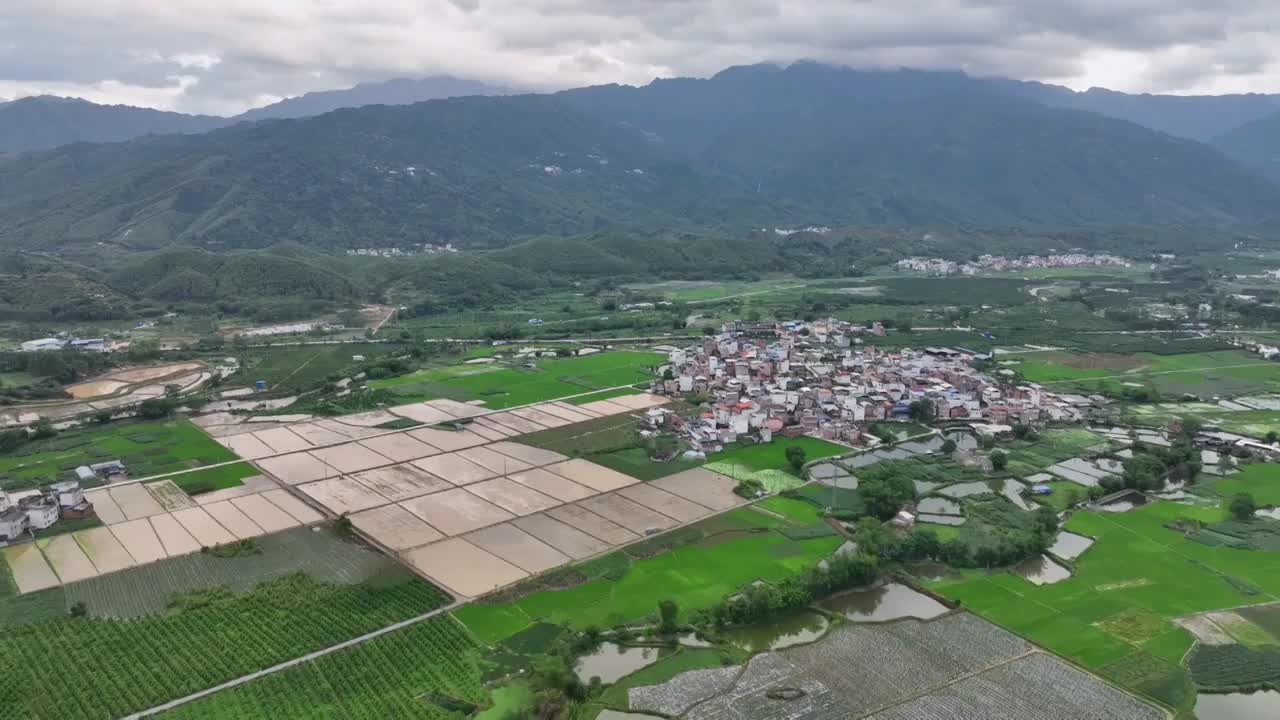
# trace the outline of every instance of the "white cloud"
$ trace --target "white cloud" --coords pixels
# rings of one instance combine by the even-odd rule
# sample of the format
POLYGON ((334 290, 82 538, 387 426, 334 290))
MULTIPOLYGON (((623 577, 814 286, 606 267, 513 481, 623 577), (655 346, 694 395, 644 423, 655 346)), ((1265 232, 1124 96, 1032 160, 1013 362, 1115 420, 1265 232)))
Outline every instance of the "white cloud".
POLYGON ((1154 92, 1279 91, 1280 82, 1280 5, 1264 0, 938 0, 587 0, 184 0, 6 0, 0 11, 0 82, 12 87, 59 85, 110 95, 113 81, 121 88, 115 100, 209 112, 235 112, 261 100, 388 77, 451 74, 504 85, 549 89, 604 82, 644 83, 657 76, 710 74, 732 64, 810 59, 861 66, 918 66, 1059 82, 1080 88, 1095 85, 1154 92), (172 75, 199 76, 199 82, 181 86, 172 75))

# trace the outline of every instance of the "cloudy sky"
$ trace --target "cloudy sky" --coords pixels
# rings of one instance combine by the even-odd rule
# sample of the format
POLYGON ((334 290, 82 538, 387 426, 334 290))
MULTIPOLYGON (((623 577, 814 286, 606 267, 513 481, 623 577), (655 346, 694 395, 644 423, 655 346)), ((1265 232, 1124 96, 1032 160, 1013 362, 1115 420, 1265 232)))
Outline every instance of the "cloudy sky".
POLYGON ((1280 92, 1280 6, 1272 0, 0 0, 0 99, 47 93, 188 112, 230 114, 309 91, 349 86, 363 80, 447 74, 514 87, 552 89, 603 82, 641 84, 659 76, 708 75, 733 64, 811 59, 851 65, 961 69, 974 73, 1051 81, 1082 89, 1097 85, 1120 90, 1181 93, 1280 92))

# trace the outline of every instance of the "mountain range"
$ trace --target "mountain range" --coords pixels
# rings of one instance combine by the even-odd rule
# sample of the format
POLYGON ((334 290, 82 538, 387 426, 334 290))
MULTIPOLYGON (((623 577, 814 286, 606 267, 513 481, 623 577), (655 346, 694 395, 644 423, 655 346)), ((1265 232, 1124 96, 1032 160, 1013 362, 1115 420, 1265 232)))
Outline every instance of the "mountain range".
POLYGON ((99 105, 79 99, 48 96, 32 96, 0 104, 0 154, 12 154, 61 146, 77 142, 116 142, 153 134, 176 134, 199 133, 244 122, 304 117, 321 114, 342 108, 377 104, 400 105, 456 96, 511 94, 508 89, 448 76, 437 76, 419 79, 398 79, 381 82, 359 84, 349 89, 314 92, 284 100, 231 117, 191 115, 136 107, 99 105))
MULTIPOLYGON (((1074 106, 1050 86, 926 71, 860 71, 811 63, 733 67, 710 78, 659 80, 643 87, 607 85, 544 95, 474 95, 403 105, 372 105, 313 116, 97 144, 81 143, 0 160, 0 245, 45 249, 94 244, 136 251, 189 245, 214 250, 267 247, 284 241, 332 250, 450 242, 465 248, 503 248, 537 236, 562 236, 616 229, 637 231, 715 229, 732 235, 774 227, 836 226, 1062 228, 1129 224, 1246 227, 1273 220, 1280 192, 1256 164, 1233 159, 1209 144, 1074 106)), ((1186 132, 1214 133, 1223 122, 1196 100, 1177 114, 1186 132)), ((1267 96, 1236 96, 1234 121, 1265 126, 1267 96)), ((343 102, 341 94, 311 108, 343 102)))

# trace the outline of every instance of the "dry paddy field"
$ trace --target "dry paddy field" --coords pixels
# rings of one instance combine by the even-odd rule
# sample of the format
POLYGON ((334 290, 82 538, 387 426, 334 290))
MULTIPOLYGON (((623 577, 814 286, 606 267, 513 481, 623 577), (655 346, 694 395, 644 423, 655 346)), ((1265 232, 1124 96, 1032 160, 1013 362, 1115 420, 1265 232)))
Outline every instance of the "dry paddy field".
POLYGON ((86 492, 104 526, 74 532, 29 544, 7 547, 2 551, 20 593, 27 593, 94 578, 166 559, 200 552, 203 547, 210 547, 322 522, 322 513, 289 494, 266 477, 251 477, 240 487, 190 497, 169 480, 100 488, 86 492))
MULTIPOLYGON (((346 516, 363 536, 463 599, 482 595, 535 574, 633 542, 649 534, 701 519, 740 503, 729 477, 702 470, 672 476, 652 485, 600 465, 518 442, 521 435, 643 410, 665 402, 664 398, 640 394, 579 405, 551 402, 494 412, 455 401, 436 400, 362 414, 262 428, 225 418, 205 427, 225 446, 249 458, 268 475, 334 516, 346 516), (386 420, 406 419, 449 425, 389 431, 376 428, 386 420)), ((238 538, 251 531, 251 523, 274 526, 261 503, 242 501, 205 509, 219 525, 238 538)))

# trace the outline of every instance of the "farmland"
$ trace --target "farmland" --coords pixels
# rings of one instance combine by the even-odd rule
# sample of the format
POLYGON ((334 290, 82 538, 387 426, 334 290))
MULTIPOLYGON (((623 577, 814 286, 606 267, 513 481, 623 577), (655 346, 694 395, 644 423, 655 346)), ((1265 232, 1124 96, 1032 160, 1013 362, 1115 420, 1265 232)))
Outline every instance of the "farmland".
POLYGON ((666 360, 662 354, 634 351, 618 351, 580 357, 538 359, 534 368, 509 366, 501 364, 450 367, 424 370, 402 376, 372 382, 371 386, 410 399, 448 398, 463 401, 481 400, 489 408, 507 408, 545 400, 589 393, 597 390, 653 380, 652 368, 666 360))
POLYGON ((476 634, 491 641, 537 621, 561 624, 580 629, 593 625, 606 627, 652 615, 661 599, 678 596, 683 611, 692 612, 719 602, 722 598, 756 579, 777 580, 805 569, 831 553, 843 540, 832 536, 801 540, 789 540, 781 531, 792 524, 745 508, 699 523, 684 535, 691 541, 650 557, 637 547, 573 569, 577 583, 568 588, 536 590, 504 602, 487 602, 465 606, 454 614, 476 634))
POLYGON ((1213 547, 1191 541, 1164 525, 1182 517, 1213 523, 1225 515, 1219 509, 1158 502, 1124 514, 1079 512, 1066 523, 1067 530, 1095 538, 1097 543, 1075 562, 1073 577, 1054 584, 1036 586, 1012 574, 965 573, 962 578, 936 581, 935 588, 973 611, 1095 671, 1175 707, 1184 707, 1192 696, 1185 670, 1177 664, 1194 642, 1190 633, 1174 624, 1171 618, 1197 612, 1264 602, 1280 594, 1280 561, 1273 554, 1213 547))
POLYGON ((1196 395, 1201 397, 1246 395, 1280 389, 1280 364, 1265 360, 1256 355, 1234 350, 1162 355, 1150 353, 1123 355, 1112 353, 1074 354, 1061 353, 1021 357, 1006 366, 1016 370, 1028 381, 1050 384, 1055 390, 1100 391, 1116 393, 1133 384, 1151 387, 1162 396, 1196 395))
POLYGON ((241 353, 242 365, 234 380, 248 385, 260 380, 265 382, 269 390, 295 392, 306 389, 353 365, 353 355, 373 356, 388 353, 397 347, 393 344, 356 343, 348 344, 251 348, 241 353))
POLYGON ((76 618, 7 628, 5 653, 0 655, 0 672, 16 687, 51 690, 5 696, 3 711, 15 717, 86 718, 115 717, 208 687, 268 665, 277 663, 408 618, 444 603, 445 596, 429 584, 413 578, 380 585, 341 586, 318 582, 301 573, 265 582, 245 595, 219 589, 195 590, 173 597, 168 613, 123 621, 76 618), (53 692, 68 674, 93 681, 76 683, 53 692))
POLYGON ((195 495, 216 490, 231 488, 240 486, 245 478, 260 474, 258 470, 248 463, 233 463, 231 464, 174 475, 170 478, 177 486, 190 495, 195 495))
POLYGON ((447 616, 434 618, 354 647, 217 694, 167 713, 164 717, 179 720, 244 720, 267 717, 279 719, 329 717, 380 719, 385 718, 421 718, 425 720, 443 720, 458 716, 458 711, 484 705, 489 700, 474 651, 478 648, 463 628, 447 616))
POLYGON ((1242 466, 1237 474, 1227 477, 1212 480, 1210 487, 1224 498, 1239 493, 1250 493, 1260 506, 1280 506, 1280 466, 1272 464, 1253 464, 1242 466))
POLYGON ((145 477, 235 460, 236 456, 183 418, 165 421, 123 421, 100 427, 89 426, 64 432, 54 437, 29 442, 15 451, 0 456, 0 489, 10 490, 31 487, 70 477, 77 466, 118 459, 127 464, 131 477, 145 477))

